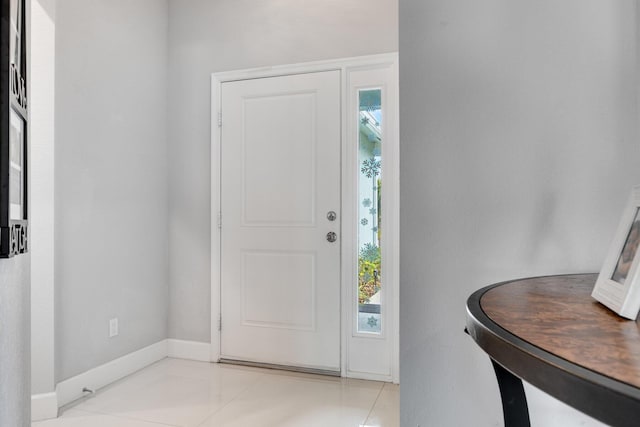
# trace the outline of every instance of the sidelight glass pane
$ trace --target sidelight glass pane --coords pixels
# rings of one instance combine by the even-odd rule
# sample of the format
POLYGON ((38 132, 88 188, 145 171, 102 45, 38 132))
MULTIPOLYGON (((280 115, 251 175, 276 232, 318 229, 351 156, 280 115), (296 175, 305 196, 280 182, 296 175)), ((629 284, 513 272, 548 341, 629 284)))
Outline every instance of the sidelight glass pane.
POLYGON ((382 263, 380 247, 381 233, 381 213, 382 169, 381 147, 382 141, 382 112, 381 105, 382 93, 381 89, 359 90, 358 96, 359 100, 358 165, 359 172, 358 183, 358 214, 358 322, 357 332, 380 334, 382 325, 381 311, 382 297, 382 263))

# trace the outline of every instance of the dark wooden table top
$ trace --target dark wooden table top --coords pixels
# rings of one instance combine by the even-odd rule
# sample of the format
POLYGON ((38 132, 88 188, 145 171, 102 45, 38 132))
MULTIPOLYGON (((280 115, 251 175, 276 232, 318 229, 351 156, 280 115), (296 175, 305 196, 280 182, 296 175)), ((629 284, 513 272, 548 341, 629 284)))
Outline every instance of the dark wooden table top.
POLYGON ((591 297, 597 275, 584 275, 557 276, 527 279, 508 283, 491 289, 481 297, 480 306, 487 316, 499 326, 531 344, 578 365, 634 386, 640 388, 640 328, 637 322, 621 318, 591 297))
POLYGON ((501 283, 478 290, 467 301, 467 331, 480 347, 495 361, 512 373, 583 412, 614 426, 640 425, 640 328, 637 322, 621 318, 591 297, 591 293, 596 280, 597 274, 581 274, 530 278, 501 283))

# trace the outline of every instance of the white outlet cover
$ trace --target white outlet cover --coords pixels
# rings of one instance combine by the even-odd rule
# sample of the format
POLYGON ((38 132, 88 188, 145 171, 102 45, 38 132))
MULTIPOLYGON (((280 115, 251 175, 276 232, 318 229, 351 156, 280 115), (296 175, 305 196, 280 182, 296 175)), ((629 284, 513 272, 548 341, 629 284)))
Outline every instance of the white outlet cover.
POLYGON ((112 319, 110 319, 109 324, 109 336, 110 338, 118 335, 118 319, 116 318, 112 319))

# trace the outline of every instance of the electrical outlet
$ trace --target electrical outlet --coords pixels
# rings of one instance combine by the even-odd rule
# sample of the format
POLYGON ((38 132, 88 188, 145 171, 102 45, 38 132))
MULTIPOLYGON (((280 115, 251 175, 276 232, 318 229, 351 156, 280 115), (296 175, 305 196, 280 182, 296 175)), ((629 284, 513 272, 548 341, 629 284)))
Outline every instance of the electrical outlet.
POLYGON ((118 335, 118 318, 114 318, 109 320, 109 338, 114 337, 118 335))

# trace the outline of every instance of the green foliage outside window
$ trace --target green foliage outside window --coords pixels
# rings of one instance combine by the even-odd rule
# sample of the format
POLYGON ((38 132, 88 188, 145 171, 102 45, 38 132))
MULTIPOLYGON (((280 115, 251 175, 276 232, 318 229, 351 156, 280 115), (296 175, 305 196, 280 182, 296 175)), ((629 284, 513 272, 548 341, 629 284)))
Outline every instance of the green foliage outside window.
POLYGON ((359 266, 358 279, 358 301, 360 304, 367 303, 374 294, 380 290, 381 286, 381 261, 380 248, 372 244, 368 243, 360 250, 358 262, 359 266))

